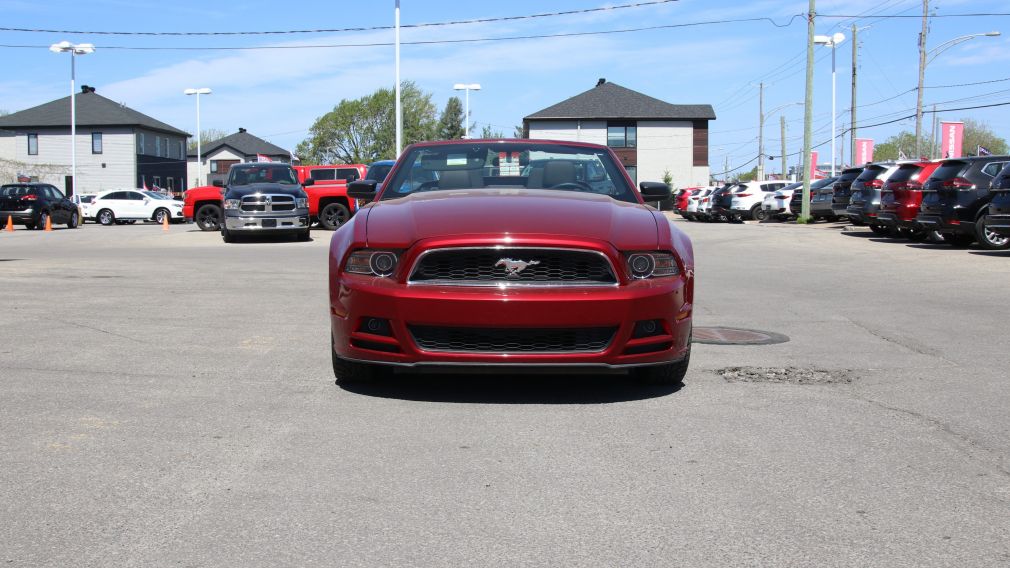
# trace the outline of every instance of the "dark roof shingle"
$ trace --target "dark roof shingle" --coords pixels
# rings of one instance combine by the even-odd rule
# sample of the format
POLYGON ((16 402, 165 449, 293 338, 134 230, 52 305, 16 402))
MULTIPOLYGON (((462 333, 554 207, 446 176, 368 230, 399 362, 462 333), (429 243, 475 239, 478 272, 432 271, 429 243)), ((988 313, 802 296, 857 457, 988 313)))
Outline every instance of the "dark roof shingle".
POLYGON ((603 82, 593 88, 528 116, 523 120, 564 119, 623 119, 696 120, 701 119, 714 120, 716 116, 711 105, 705 104, 677 105, 668 103, 621 86, 614 83, 603 82))
MULTIPOLYGON (((270 156, 290 156, 290 152, 265 140, 248 133, 244 129, 220 139, 202 144, 201 150, 204 156, 214 152, 225 146, 229 147, 246 156, 253 156, 259 154, 270 156)), ((193 149, 188 155, 193 157, 197 154, 193 149)))
MULTIPOLYGON (((112 126, 139 126, 149 129, 184 136, 190 135, 186 132, 97 94, 93 92, 76 93, 76 126, 81 127, 112 126)), ((70 127, 70 95, 41 105, 17 112, 0 118, 0 128, 55 127, 70 127)))

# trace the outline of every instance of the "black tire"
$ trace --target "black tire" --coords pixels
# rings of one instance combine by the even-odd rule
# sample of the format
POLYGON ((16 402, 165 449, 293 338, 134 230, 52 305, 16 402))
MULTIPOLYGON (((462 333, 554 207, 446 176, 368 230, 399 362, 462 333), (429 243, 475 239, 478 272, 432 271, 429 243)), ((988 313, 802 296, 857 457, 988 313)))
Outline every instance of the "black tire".
POLYGON ((296 234, 296 241, 301 242, 306 242, 311 240, 311 232, 308 228, 304 231, 296 234))
POLYGON ((381 366, 372 364, 360 363, 346 360, 338 357, 332 346, 333 341, 331 333, 331 350, 332 366, 336 384, 349 384, 353 383, 358 384, 373 382, 384 374, 385 369, 381 366))
POLYGON ((44 230, 45 228, 47 219, 49 219, 49 214, 45 211, 41 212, 37 221, 35 222, 34 227, 35 230, 44 230))
POLYGON ((200 230, 205 231, 218 231, 221 227, 221 207, 211 204, 206 204, 199 208, 194 215, 195 221, 200 230))
POLYGON ((236 242, 236 238, 231 232, 227 230, 227 228, 222 226, 221 231, 222 238, 225 243, 232 243, 236 242))
POLYGON ((72 211, 70 219, 67 224, 68 229, 74 229, 78 228, 80 223, 80 219, 78 211, 72 211))
POLYGON ((108 226, 112 225, 116 222, 114 213, 108 209, 101 209, 96 216, 96 220, 103 226, 108 226))
POLYGON ((637 368, 633 370, 633 376, 638 380, 646 384, 659 385, 681 385, 689 367, 691 351, 691 344, 689 340, 687 353, 684 358, 676 362, 667 364, 637 368))
POLYGON ((944 242, 956 247, 966 247, 970 245, 975 241, 975 237, 972 235, 958 233, 954 234, 943 234, 944 242))
POLYGON ((873 233, 883 236, 894 236, 894 232, 892 228, 883 225, 871 224, 869 227, 873 233))
POLYGON ((988 230, 985 226, 985 217, 984 215, 976 221, 976 232, 977 240, 981 248, 989 250, 1002 250, 1010 248, 1010 237, 1003 236, 988 230))
POLYGON ((350 218, 350 213, 347 207, 342 204, 336 202, 327 204, 318 214, 320 224, 324 229, 332 231, 336 229, 350 218))
POLYGON ((862 220, 855 219, 851 218, 849 218, 850 222, 853 226, 863 226, 864 224, 862 220))
POLYGON ((756 204, 751 210, 751 219, 761 222, 767 220, 768 216, 768 212, 764 211, 761 204, 756 204))
POLYGON ((171 222, 171 215, 168 210, 163 208, 158 208, 154 213, 152 219, 159 224, 163 224, 166 218, 171 222))

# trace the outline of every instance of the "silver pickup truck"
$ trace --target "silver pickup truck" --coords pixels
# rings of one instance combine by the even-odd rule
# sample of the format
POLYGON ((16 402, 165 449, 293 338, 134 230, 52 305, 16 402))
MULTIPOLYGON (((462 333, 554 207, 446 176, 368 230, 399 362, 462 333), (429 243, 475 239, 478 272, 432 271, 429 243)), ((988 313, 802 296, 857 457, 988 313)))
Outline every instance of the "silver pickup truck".
MULTIPOLYGON (((237 235, 260 234, 294 234, 298 240, 310 240, 310 227, 308 197, 295 172, 287 163, 244 163, 231 166, 226 185, 222 184, 223 220, 221 227, 222 237, 225 242, 234 242, 237 235)), ((312 180, 306 180, 305 185, 311 185, 312 180)))

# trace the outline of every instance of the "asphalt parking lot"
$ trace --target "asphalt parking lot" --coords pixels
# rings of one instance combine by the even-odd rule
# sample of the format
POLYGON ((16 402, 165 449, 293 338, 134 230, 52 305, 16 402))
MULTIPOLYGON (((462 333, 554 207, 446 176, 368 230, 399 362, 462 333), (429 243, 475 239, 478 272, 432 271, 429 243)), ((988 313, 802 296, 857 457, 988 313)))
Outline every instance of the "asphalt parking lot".
POLYGON ((9 566, 675 566, 1005 566, 1010 564, 1010 362, 1006 325, 1010 302, 1010 253, 885 241, 866 231, 843 232, 834 225, 705 224, 676 221, 694 240, 697 259, 697 326, 733 326, 785 334, 790 342, 759 346, 695 345, 691 370, 682 388, 642 387, 615 377, 410 376, 351 390, 334 385, 327 342, 326 256, 330 233, 314 230, 311 243, 257 241, 224 246, 218 234, 196 232, 194 225, 143 225, 0 233, 0 285, 6 304, 0 328, 0 563, 9 566), (771 377, 761 369, 784 367, 799 371, 771 377))

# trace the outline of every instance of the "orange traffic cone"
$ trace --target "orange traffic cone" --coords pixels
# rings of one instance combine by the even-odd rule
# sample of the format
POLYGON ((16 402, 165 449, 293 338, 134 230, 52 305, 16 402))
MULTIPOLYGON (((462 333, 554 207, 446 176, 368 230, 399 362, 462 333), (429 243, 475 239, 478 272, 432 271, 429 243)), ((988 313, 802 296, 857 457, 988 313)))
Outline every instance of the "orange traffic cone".
POLYGON ((51 217, 47 214, 45 224, 44 231, 50 232, 53 230, 52 227, 51 217))
POLYGON ((163 216, 163 220, 162 227, 163 231, 168 232, 169 230, 169 217, 167 214, 163 216))
POLYGON ((12 219, 12 215, 9 215, 7 221, 5 229, 8 232, 13 232, 14 230, 12 219))

